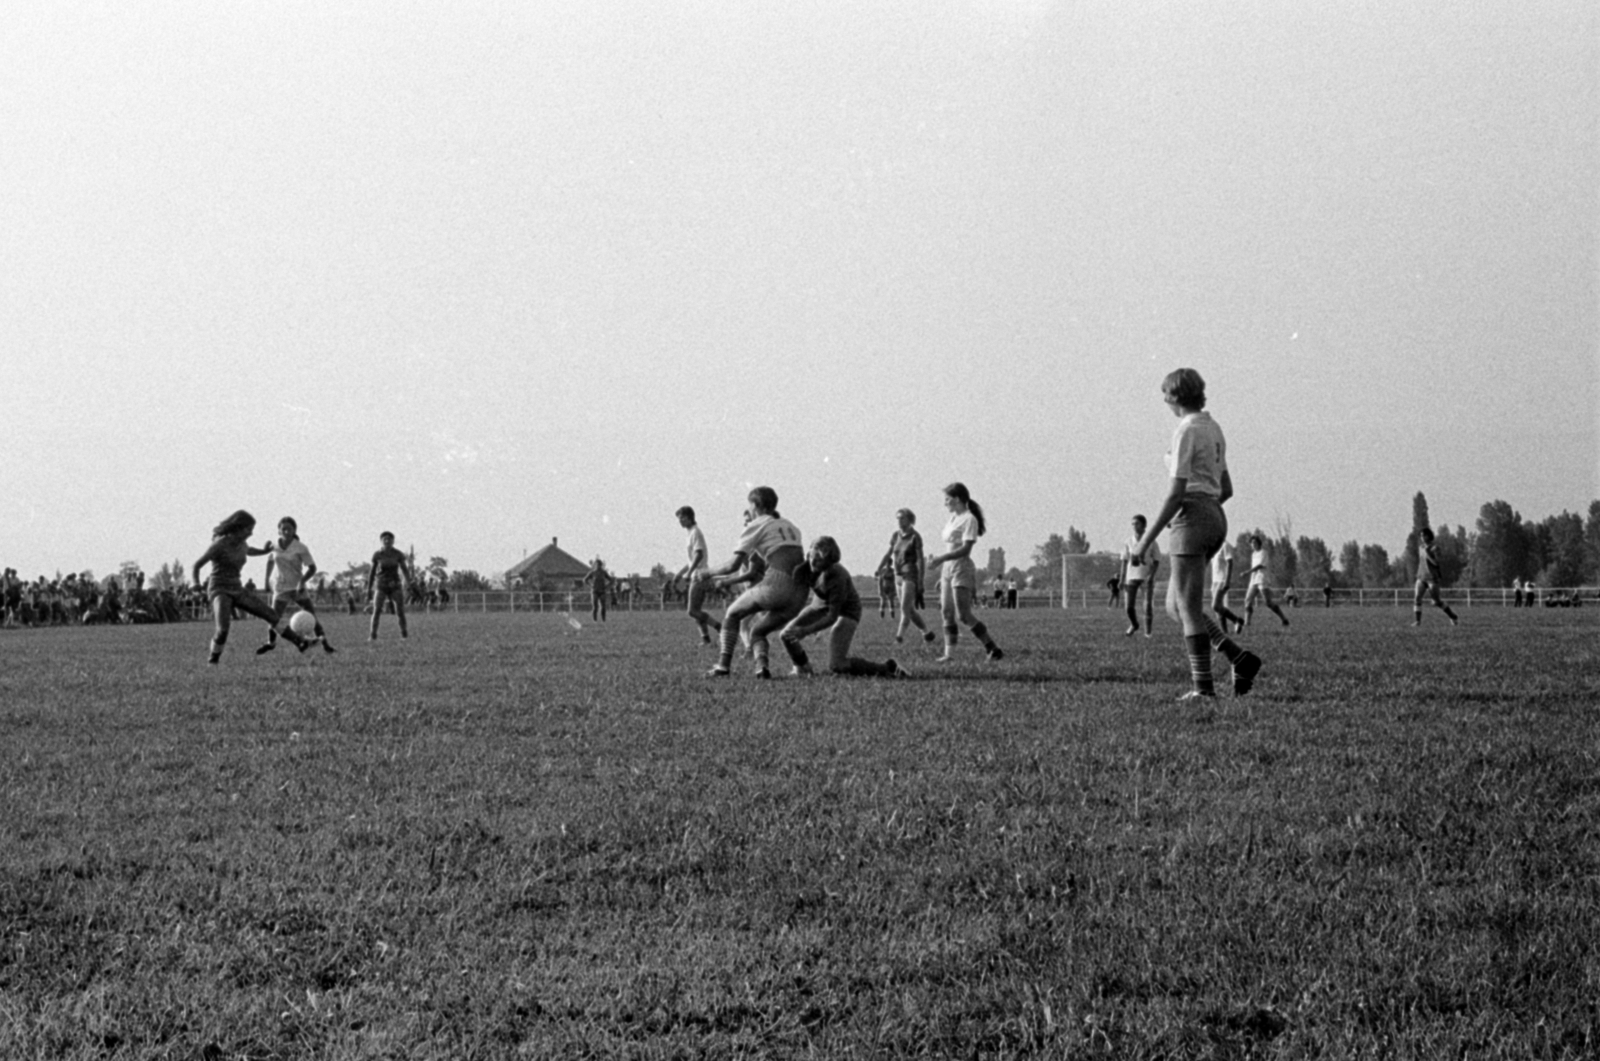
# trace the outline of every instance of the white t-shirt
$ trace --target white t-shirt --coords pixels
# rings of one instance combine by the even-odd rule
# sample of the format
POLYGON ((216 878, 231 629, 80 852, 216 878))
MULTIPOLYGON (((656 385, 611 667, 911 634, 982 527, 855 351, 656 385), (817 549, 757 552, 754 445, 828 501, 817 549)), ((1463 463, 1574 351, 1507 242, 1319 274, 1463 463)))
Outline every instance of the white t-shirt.
POLYGON ((298 590, 305 570, 315 564, 308 547, 297 538, 285 549, 280 549, 274 540, 271 556, 274 568, 273 588, 275 593, 291 593, 298 590))
POLYGON ((979 536, 977 519, 970 511, 965 513, 953 513, 942 530, 941 536, 946 545, 946 552, 954 551, 967 542, 975 542, 979 536))
POLYGON ((803 548, 800 532, 790 521, 781 517, 763 515, 755 518, 744 530, 735 548, 735 552, 757 556, 766 561, 773 551, 784 546, 793 546, 803 548))
POLYGON ((1219 550, 1215 555, 1212 562, 1212 576, 1214 584, 1220 584, 1229 577, 1228 564, 1235 559, 1235 552, 1231 544, 1224 542, 1219 550))
POLYGON ((1268 555, 1268 551, 1263 547, 1252 552, 1251 565, 1251 585, 1265 586, 1267 581, 1266 567, 1268 555))
POLYGON ((689 528, 687 540, 687 556, 689 564, 689 572, 691 576, 697 571, 704 569, 707 565, 708 552, 705 538, 701 529, 696 525, 689 528))
POLYGON ((1220 497, 1222 478, 1226 470, 1225 442, 1221 429, 1206 411, 1200 411, 1184 415, 1174 433, 1166 460, 1170 477, 1186 479, 1186 493, 1220 497))
POLYGON ((1151 569, 1158 564, 1161 558, 1158 546, 1153 541, 1144 553, 1145 564, 1135 564, 1132 560, 1140 536, 1130 536, 1125 544, 1122 555, 1126 568, 1125 581, 1129 583, 1144 581, 1150 577, 1151 569))

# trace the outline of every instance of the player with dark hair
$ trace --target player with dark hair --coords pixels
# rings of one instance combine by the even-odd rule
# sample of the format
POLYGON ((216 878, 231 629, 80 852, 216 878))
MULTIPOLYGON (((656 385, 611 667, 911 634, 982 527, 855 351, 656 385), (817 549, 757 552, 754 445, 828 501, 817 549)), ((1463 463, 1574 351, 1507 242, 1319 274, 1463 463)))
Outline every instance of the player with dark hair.
POLYGON ((1205 410, 1205 382, 1194 369, 1179 369, 1162 380, 1164 399, 1180 421, 1166 458, 1170 477, 1168 492, 1157 514, 1135 546, 1135 555, 1142 554, 1163 530, 1172 527, 1167 550, 1172 566, 1166 602, 1168 613, 1183 626, 1193 688, 1179 699, 1185 701, 1215 698, 1211 666, 1212 648, 1219 650, 1232 664, 1235 695, 1243 695, 1251 689, 1262 664, 1259 657, 1235 644, 1204 612, 1205 566, 1227 537, 1227 520, 1222 507, 1234 492, 1227 466, 1225 440, 1220 428, 1205 410))
POLYGON ((760 580, 741 594, 723 614, 718 661, 708 673, 714 678, 730 675, 733 654, 740 637, 740 626, 745 617, 755 617, 749 633, 758 678, 770 678, 768 634, 780 630, 802 610, 809 596, 809 585, 804 568, 805 555, 799 530, 777 511, 778 495, 771 487, 759 486, 748 492, 746 515, 750 518, 729 561, 705 572, 711 588, 724 588, 760 580))
POLYGON ((709 557, 707 544, 703 533, 697 525, 694 509, 686 505, 679 508, 675 514, 681 526, 688 532, 687 547, 687 564, 674 577, 674 581, 687 579, 687 614, 698 626, 703 644, 712 644, 711 630, 720 632, 721 624, 703 609, 709 585, 702 577, 707 568, 709 557))
POLYGON ((1136 561, 1132 552, 1147 528, 1147 518, 1138 513, 1132 519, 1133 534, 1124 545, 1119 573, 1119 581, 1124 590, 1126 613, 1129 623, 1125 635, 1130 636, 1139 631, 1138 604, 1142 590, 1145 598, 1145 633, 1147 637, 1153 636, 1153 596, 1156 573, 1160 564, 1160 553, 1155 543, 1151 542, 1140 559, 1136 561))
POLYGON ((373 554, 366 584, 366 590, 372 610, 368 641, 376 640, 380 620, 386 601, 394 605, 402 639, 409 637, 405 607, 405 587, 413 578, 406 554, 394 547, 395 535, 391 532, 385 531, 380 534, 381 549, 373 554))
POLYGON ((908 622, 921 631, 925 642, 931 643, 936 639, 933 631, 929 629, 921 614, 921 609, 925 606, 924 587, 926 576, 926 556, 921 535, 915 528, 915 513, 908 508, 901 508, 896 512, 897 530, 892 534, 888 549, 880 563, 880 568, 887 566, 893 571, 900 610, 895 637, 896 643, 902 643, 908 622))
POLYGON ((1290 622, 1278 604, 1274 601, 1268 581, 1267 566, 1269 552, 1268 548, 1260 535, 1252 535, 1250 540, 1252 547, 1250 578, 1245 600, 1245 626, 1252 624, 1256 599, 1261 599, 1265 604, 1281 621, 1284 626, 1289 626, 1290 622))
MULTIPOLYGON (((281 617, 254 594, 246 591, 241 581, 241 573, 249 557, 267 555, 272 549, 251 547, 246 544, 255 527, 255 518, 246 510, 238 510, 214 528, 212 544, 193 566, 192 583, 197 586, 202 584, 200 570, 209 563, 211 571, 204 584, 210 599, 214 621, 214 632, 210 646, 209 664, 218 663, 228 638, 235 609, 262 619, 276 628, 281 617)), ((310 645, 285 625, 279 634, 302 652, 310 645)))
MULTIPOLYGON (((320 641, 326 654, 336 650, 329 644, 306 586, 318 569, 309 549, 298 537, 296 520, 286 516, 279 520, 277 543, 269 547, 266 581, 273 588, 272 607, 280 619, 292 608, 310 613, 315 620, 314 641, 320 641)), ((275 649, 277 640, 277 629, 269 628, 267 642, 256 650, 259 655, 275 649)))
POLYGON ((849 655, 851 644, 862 615, 860 598, 850 574, 842 565, 840 549, 833 538, 824 535, 813 542, 807 555, 810 586, 817 598, 784 627, 779 638, 793 662, 795 675, 811 675, 813 671, 801 641, 813 633, 828 630, 829 670, 837 675, 894 677, 904 675, 894 659, 880 664, 849 655))
POLYGON ((958 622, 966 626, 985 647, 988 660, 999 661, 1005 655, 989 634, 985 624, 975 617, 973 605, 978 586, 977 570, 971 554, 977 540, 987 529, 982 507, 972 499, 966 485, 955 481, 944 489, 945 506, 951 514, 941 534, 946 546, 946 552, 926 558, 929 565, 941 565, 940 597, 945 649, 937 662, 950 662, 959 636, 958 622))
POLYGON ((1420 626, 1422 617, 1422 603, 1425 595, 1430 595, 1434 607, 1442 609, 1453 626, 1458 624, 1458 616, 1443 600, 1440 592, 1441 570, 1435 534, 1431 528, 1424 526, 1419 529, 1419 567, 1413 602, 1413 626, 1420 626))

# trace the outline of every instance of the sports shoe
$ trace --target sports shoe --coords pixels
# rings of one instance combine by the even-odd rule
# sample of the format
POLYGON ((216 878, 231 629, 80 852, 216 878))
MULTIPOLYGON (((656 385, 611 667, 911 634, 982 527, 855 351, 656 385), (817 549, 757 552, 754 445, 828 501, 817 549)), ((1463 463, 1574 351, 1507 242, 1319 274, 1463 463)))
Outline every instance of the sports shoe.
POLYGON ((1125 631, 1125 636, 1131 636, 1139 631, 1139 625, 1135 623, 1129 626, 1125 631))
POLYGON ((934 662, 941 664, 947 664, 954 661, 954 657, 949 653, 945 652, 934 658, 934 662))
POLYGON ((991 662, 1000 662, 1004 657, 1004 652, 997 646, 987 650, 987 659, 991 662))
POLYGON ((897 635, 893 638, 896 644, 904 644, 904 639, 903 635, 897 635))
POLYGON ((923 636, 924 643, 933 643, 936 639, 935 634, 931 631, 924 631, 923 636))
POLYGON ((1215 693, 1205 693, 1198 690, 1191 689, 1178 697, 1177 702, 1181 704, 1198 704, 1216 699, 1215 693))
POLYGON ((276 647, 276 641, 268 641, 255 650, 257 655, 262 655, 268 652, 273 651, 276 647))
POLYGON ((336 651, 333 646, 327 642, 325 638, 321 638, 322 646, 325 654, 334 654, 336 651))
POLYGON ((815 673, 811 666, 808 664, 801 666, 795 666, 790 669, 790 677, 803 678, 813 677, 815 673))
POLYGON ((757 669, 754 676, 758 679, 763 680, 770 680, 771 676, 770 670, 764 666, 757 669))
POLYGON ((898 679, 902 679, 909 678, 909 673, 892 658, 886 661, 887 676, 898 679))
POLYGON ((1262 659, 1246 649, 1233 665, 1233 687, 1235 696, 1243 696, 1251 690, 1254 681, 1262 666, 1262 659))
POLYGON ((731 673, 730 669, 719 665, 715 665, 706 672, 706 676, 711 678, 728 677, 731 673))

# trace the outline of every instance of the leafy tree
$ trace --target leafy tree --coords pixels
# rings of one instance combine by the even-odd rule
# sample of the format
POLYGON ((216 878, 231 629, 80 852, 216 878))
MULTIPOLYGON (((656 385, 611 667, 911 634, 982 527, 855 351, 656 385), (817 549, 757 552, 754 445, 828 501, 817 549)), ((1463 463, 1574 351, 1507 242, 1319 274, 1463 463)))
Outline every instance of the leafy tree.
POLYGON ((1591 501, 1585 526, 1585 547, 1586 565, 1584 582, 1591 585, 1600 582, 1600 500, 1591 501))
POLYGON ((1079 555, 1088 553, 1090 549, 1090 543, 1085 533, 1069 525, 1065 550, 1067 554, 1079 555))
POLYGON ((1536 572, 1529 566, 1530 552, 1521 516, 1504 500, 1495 500, 1482 506, 1476 525, 1477 532, 1471 561, 1472 585, 1484 587, 1505 587, 1512 579, 1529 577, 1536 572))
POLYGON ((1389 555, 1383 546, 1376 544, 1369 544, 1360 547, 1360 559, 1359 564, 1361 585, 1366 588, 1377 588, 1391 585, 1391 569, 1389 555))
POLYGON ((1542 585, 1556 587, 1570 587, 1582 585, 1586 558, 1584 526, 1581 516, 1564 510, 1561 514, 1547 517, 1540 525, 1541 538, 1549 542, 1544 551, 1544 565, 1538 580, 1542 585))
POLYGON ((485 591, 492 588, 488 580, 475 571, 470 569, 453 571, 449 575, 448 586, 453 591, 485 591))
POLYGON ((997 547, 988 550, 988 560, 985 570, 994 578, 1002 578, 1007 568, 1005 552, 1003 548, 997 547))
POLYGON ((1296 551, 1288 537, 1281 537, 1271 542, 1268 554, 1267 569, 1270 584, 1279 587, 1288 587, 1297 584, 1298 564, 1296 551))
POLYGON ((1437 528, 1435 541, 1440 567, 1441 586, 1452 586, 1462 578, 1468 567, 1470 556, 1471 542, 1464 528, 1458 525, 1453 533, 1447 525, 1442 524, 1437 528))
POLYGON ((1297 564, 1299 573, 1308 586, 1320 587, 1330 580, 1333 567, 1333 558, 1323 539, 1300 536, 1296 543, 1297 564))
POLYGON ((658 562, 651 567, 649 574, 650 578, 659 582, 666 582, 672 575, 676 573, 676 569, 670 569, 664 564, 658 562))
POLYGON ((449 562, 445 557, 435 556, 430 558, 423 572, 429 580, 448 584, 449 574, 449 562))
POLYGON ((343 588, 349 587, 351 588, 364 586, 371 567, 370 562, 357 563, 348 562, 345 570, 333 576, 333 585, 343 588))
POLYGON ((1424 494, 1419 490, 1413 500, 1413 520, 1406 541, 1403 556, 1406 583, 1415 580, 1420 562, 1420 532, 1422 528, 1431 527, 1428 505, 1424 494))

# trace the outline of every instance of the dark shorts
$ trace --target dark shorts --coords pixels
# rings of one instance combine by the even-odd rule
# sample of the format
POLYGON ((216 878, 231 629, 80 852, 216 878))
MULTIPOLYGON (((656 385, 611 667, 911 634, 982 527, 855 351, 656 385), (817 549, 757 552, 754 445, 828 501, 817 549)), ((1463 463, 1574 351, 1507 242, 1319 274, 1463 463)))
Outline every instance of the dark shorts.
POLYGON ((1189 494, 1185 498, 1177 514, 1169 524, 1169 540, 1167 551, 1169 555, 1202 556, 1209 559, 1219 550, 1226 539, 1228 524, 1221 505, 1216 498, 1205 495, 1189 494))

